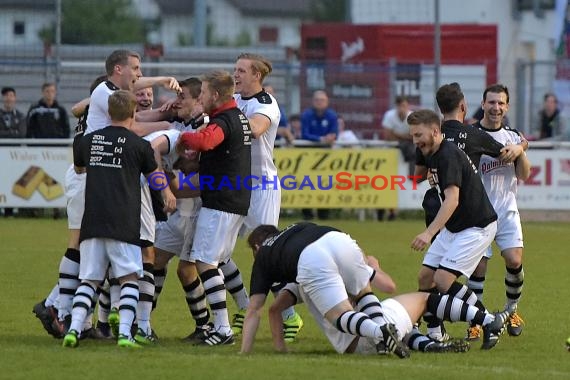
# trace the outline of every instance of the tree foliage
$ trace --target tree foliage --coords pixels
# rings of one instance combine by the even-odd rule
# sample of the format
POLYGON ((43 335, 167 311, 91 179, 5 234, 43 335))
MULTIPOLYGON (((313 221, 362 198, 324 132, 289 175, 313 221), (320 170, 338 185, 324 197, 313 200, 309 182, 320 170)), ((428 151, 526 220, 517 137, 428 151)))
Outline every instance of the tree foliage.
MULTIPOLYGON (((85 0, 62 0, 62 15, 61 36, 63 44, 110 44, 141 43, 145 41, 144 26, 142 20, 134 13, 130 0, 107 0, 103 1, 85 0)), ((40 32, 40 37, 49 42, 54 42, 55 27, 40 32)))
POLYGON ((311 13, 314 20, 320 22, 341 22, 349 20, 348 9, 348 0, 314 0, 311 7, 311 13))

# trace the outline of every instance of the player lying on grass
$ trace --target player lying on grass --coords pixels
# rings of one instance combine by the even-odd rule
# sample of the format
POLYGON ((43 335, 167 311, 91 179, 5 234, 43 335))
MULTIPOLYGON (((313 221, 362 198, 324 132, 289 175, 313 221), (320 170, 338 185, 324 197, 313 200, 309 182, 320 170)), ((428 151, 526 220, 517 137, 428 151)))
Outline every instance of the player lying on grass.
MULTIPOLYGON (((263 225, 255 229, 248 238, 248 242, 253 251, 254 259, 251 277, 250 304, 245 317, 241 353, 252 352, 256 332, 261 318, 261 310, 272 284, 278 282, 298 283, 303 300, 310 305, 311 312, 317 315, 316 320, 324 319, 342 333, 365 338, 381 353, 394 353, 403 359, 410 354, 401 341, 404 336, 412 331, 412 322, 418 319, 426 310, 436 314, 439 318, 451 321, 479 321, 487 334, 500 331, 508 315, 487 313, 450 296, 418 292, 401 295, 387 300, 382 304, 372 292, 370 281, 374 281, 376 271, 366 263, 362 250, 350 236, 334 228, 305 222, 291 225, 280 232, 275 226, 263 225)), ((274 346, 277 351, 286 351, 279 309, 288 303, 282 300, 283 305, 273 308, 270 314, 270 325, 274 346)), ((335 349, 345 352, 351 342, 343 348, 335 345, 335 349)))

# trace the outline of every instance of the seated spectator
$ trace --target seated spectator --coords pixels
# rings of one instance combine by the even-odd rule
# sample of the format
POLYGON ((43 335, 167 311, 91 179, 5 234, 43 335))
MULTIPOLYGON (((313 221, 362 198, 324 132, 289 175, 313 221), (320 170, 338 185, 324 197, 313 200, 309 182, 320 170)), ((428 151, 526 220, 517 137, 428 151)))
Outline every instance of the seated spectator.
POLYGON ((360 144, 360 140, 352 130, 346 129, 346 125, 344 120, 342 116, 338 116, 338 129, 339 133, 337 138, 337 142, 341 142, 340 147, 346 147, 355 146, 360 144))
MULTIPOLYGON (((312 102, 312 107, 304 111, 301 118, 302 139, 309 140, 321 144, 325 144, 332 146, 336 140, 338 132, 338 118, 336 112, 331 108, 329 108, 329 99, 327 93, 322 90, 318 90, 313 93, 312 102)), ((329 219, 330 209, 321 208, 317 210, 318 219, 325 220, 329 219)), ((311 209, 302 209, 303 217, 306 221, 315 218, 311 209)))
MULTIPOLYGON (((408 174, 413 175, 415 167, 415 146, 412 141, 407 122, 407 116, 412 113, 407 97, 398 95, 395 99, 395 107, 385 112, 382 121, 382 128, 384 132, 384 139, 391 141, 397 141, 399 149, 404 159, 408 164, 408 174)), ((396 211, 393 209, 388 209, 388 221, 392 221, 396 219, 396 211)), ((384 220, 386 209, 377 209, 377 216, 378 220, 384 220)))
MULTIPOLYGON (((289 145, 294 141, 294 137, 290 130, 286 113, 283 107, 279 105, 280 114, 280 118, 276 137, 276 141, 277 141, 283 138, 286 140, 287 145, 289 145)), ((274 87, 267 85, 266 84, 263 88, 265 91, 277 99, 275 93, 274 87)))
POLYGON ((312 107, 304 111, 301 118, 302 130, 302 137, 303 139, 330 145, 332 146, 336 140, 338 132, 338 118, 336 113, 333 109, 329 108, 329 99, 327 93, 322 90, 318 90, 313 93, 312 103, 312 107))

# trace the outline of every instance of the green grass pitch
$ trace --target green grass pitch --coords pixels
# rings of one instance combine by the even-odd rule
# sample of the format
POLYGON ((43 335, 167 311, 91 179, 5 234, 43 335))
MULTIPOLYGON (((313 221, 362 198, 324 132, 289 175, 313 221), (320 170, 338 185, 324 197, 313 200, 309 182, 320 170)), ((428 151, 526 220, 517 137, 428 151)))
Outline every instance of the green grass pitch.
MULTIPOLYGON (((334 352, 303 306, 298 308, 305 320, 305 327, 287 355, 272 352, 267 320, 263 320, 253 354, 245 356, 238 354, 240 342, 228 347, 193 347, 179 341, 194 328, 178 283, 173 262, 157 309, 153 315, 153 326, 161 339, 157 346, 135 351, 120 350, 112 342, 82 341, 77 349, 63 349, 60 341, 49 337, 31 312, 32 306, 47 295, 57 278, 58 263, 67 245, 66 221, 44 219, 1 219, 0 224, 1 269, 0 282, 0 379, 172 379, 315 379, 491 379, 570 379, 570 354, 564 349, 564 342, 570 334, 570 292, 568 284, 570 258, 568 248, 570 223, 524 223, 525 241, 525 288, 519 310, 527 323, 522 335, 518 339, 504 335, 497 347, 490 351, 481 351, 478 343, 473 344, 470 352, 463 354, 429 354, 413 353, 410 360, 401 360, 394 357, 339 355, 334 352)), ((423 256, 409 248, 412 238, 423 229, 421 220, 404 220, 387 223, 335 220, 328 223, 351 234, 367 253, 378 257, 381 265, 396 281, 399 293, 416 290, 416 276, 423 256)), ((497 253, 491 262, 485 289, 485 304, 492 310, 501 308, 504 302, 503 261, 497 253)), ((234 255, 248 285, 252 256, 241 240, 234 255)), ((455 338, 465 335, 466 324, 448 324, 448 330, 455 338)), ((233 299, 227 297, 231 314, 235 309, 233 299)), ((282 226, 293 221, 282 219, 282 226)))

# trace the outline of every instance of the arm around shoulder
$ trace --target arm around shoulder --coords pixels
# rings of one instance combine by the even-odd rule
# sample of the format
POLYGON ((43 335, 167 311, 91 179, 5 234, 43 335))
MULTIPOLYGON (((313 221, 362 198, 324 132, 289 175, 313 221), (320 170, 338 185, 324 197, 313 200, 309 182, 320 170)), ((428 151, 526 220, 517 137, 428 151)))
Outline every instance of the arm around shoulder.
POLYGON ((518 179, 524 181, 528 179, 530 175, 531 164, 527 157, 525 152, 524 152, 516 159, 515 164, 515 172, 518 179))

